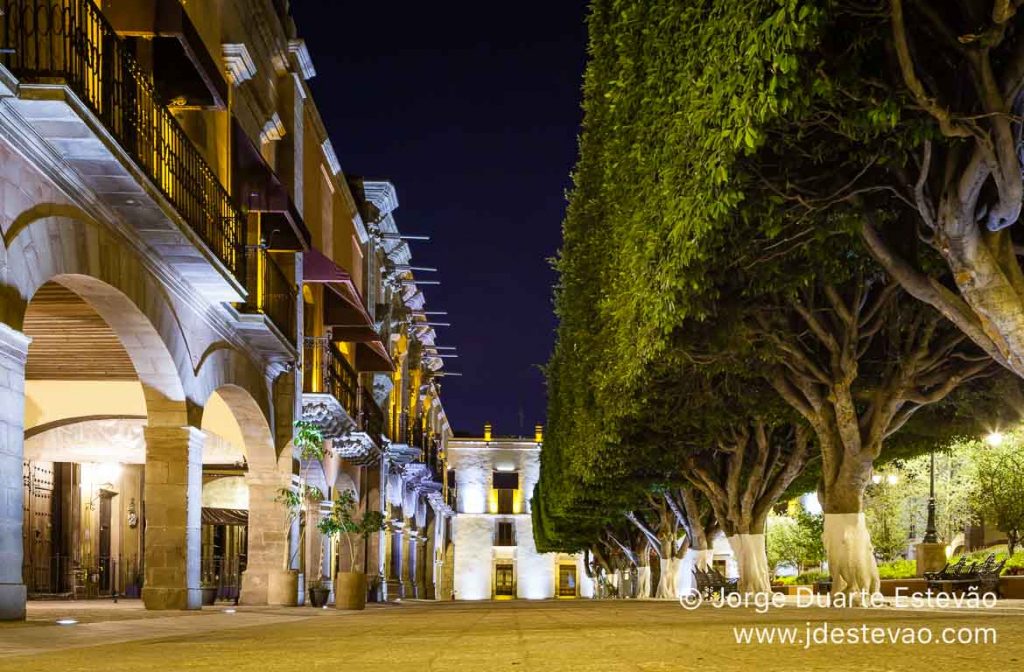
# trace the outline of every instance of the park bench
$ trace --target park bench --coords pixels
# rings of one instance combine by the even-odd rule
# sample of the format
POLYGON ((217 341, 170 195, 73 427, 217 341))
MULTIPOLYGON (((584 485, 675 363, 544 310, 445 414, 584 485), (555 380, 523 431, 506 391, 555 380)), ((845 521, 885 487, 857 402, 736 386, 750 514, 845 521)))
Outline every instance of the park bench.
POLYGON ((729 579, 722 575, 717 569, 709 568, 706 572, 696 568, 693 571, 697 590, 700 595, 706 599, 712 599, 716 594, 720 597, 737 592, 737 578, 729 579))
POLYGON ((961 557, 959 561, 951 566, 948 562, 942 571, 925 574, 929 591, 950 594, 972 592, 979 595, 990 594, 999 595, 999 578, 1006 561, 996 563, 994 554, 990 554, 984 562, 967 564, 966 557, 961 557))

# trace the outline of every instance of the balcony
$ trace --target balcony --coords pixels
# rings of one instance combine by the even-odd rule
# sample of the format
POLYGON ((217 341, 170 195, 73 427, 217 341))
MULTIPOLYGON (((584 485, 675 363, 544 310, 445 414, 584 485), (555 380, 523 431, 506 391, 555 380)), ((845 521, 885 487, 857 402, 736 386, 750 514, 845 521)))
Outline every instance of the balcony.
POLYGON ((30 128, 11 139, 25 149, 40 136, 52 152, 52 159, 39 164, 70 193, 94 193, 89 205, 113 220, 173 267, 211 302, 242 302, 244 297, 246 222, 223 185, 166 106, 162 105, 150 75, 144 71, 92 0, 0 0, 0 66, 0 82, 6 83, 12 106, 30 128), (60 165, 70 165, 73 171, 60 170, 60 165))
POLYGON ((324 419, 326 430, 337 436, 341 435, 357 427, 356 419, 358 415, 357 400, 359 391, 357 375, 333 342, 324 337, 307 337, 304 344, 303 359, 304 416, 306 412, 307 398, 317 400, 317 405, 330 409, 329 413, 334 419, 329 421, 324 419))
MULTIPOLYGON (((296 284, 276 262, 273 254, 259 246, 254 246, 246 249, 245 267, 247 271, 246 278, 247 301, 237 305, 239 312, 243 314, 263 316, 277 333, 273 336, 293 346, 297 337, 297 293, 296 284)), ((252 334, 251 339, 256 341, 256 335, 252 334)), ((271 349, 271 345, 267 344, 266 349, 271 349)))

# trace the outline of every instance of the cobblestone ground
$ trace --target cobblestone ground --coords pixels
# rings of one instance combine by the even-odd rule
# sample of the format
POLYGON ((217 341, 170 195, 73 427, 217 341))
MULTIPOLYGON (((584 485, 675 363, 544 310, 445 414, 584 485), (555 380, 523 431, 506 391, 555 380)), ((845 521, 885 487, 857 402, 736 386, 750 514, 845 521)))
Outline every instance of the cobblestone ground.
POLYGON ((0 670, 233 670, 447 671, 669 671, 702 668, 714 670, 930 670, 1024 670, 1024 603, 1001 602, 995 609, 951 610, 778 608, 761 615, 753 609, 716 609, 706 605, 690 612, 673 603, 620 601, 563 601, 559 602, 407 603, 397 606, 374 606, 360 613, 310 609, 255 609, 218 607, 191 614, 144 613, 137 605, 31 604, 27 623, 0 626, 0 670), (808 622, 820 638, 826 622, 833 632, 879 628, 881 634, 914 632, 917 639, 927 632, 938 641, 946 631, 962 638, 983 627, 987 643, 812 644, 805 649, 808 622), (798 643, 737 644, 736 629, 754 626, 793 628, 798 643), (65 615, 80 621, 75 625, 57 626, 54 621, 65 615))

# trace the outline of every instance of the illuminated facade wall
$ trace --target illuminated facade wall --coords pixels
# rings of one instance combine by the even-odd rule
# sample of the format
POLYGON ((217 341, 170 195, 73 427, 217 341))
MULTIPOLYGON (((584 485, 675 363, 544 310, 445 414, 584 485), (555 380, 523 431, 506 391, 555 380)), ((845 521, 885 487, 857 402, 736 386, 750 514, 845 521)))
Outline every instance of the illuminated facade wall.
POLYGON ((456 513, 453 523, 454 558, 454 597, 458 600, 480 600, 496 598, 543 599, 554 598, 561 592, 563 597, 593 597, 593 586, 586 577, 580 556, 538 552, 533 539, 530 499, 539 476, 541 441, 524 439, 493 438, 489 437, 478 439, 452 439, 448 445, 448 468, 453 471, 456 496, 456 513), (501 474, 516 474, 519 482, 511 497, 511 513, 500 512, 501 501, 494 482, 501 474), (515 531, 514 542, 511 546, 498 536, 497 525, 502 522, 512 523, 515 531), (572 567, 572 579, 559 590, 560 566, 572 567), (508 585, 510 568, 513 585, 510 591, 508 585))

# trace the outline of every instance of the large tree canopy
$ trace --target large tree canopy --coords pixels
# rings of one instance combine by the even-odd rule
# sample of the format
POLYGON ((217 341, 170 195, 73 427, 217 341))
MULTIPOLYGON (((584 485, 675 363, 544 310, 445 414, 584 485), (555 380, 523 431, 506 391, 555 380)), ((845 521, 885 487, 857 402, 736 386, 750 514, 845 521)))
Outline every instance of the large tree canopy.
MULTIPOLYGON (((1003 227, 1018 211, 1006 206, 1007 182, 1019 181, 1020 170, 998 145, 1007 103, 979 102, 992 69, 1006 99, 1016 100, 1015 4, 995 2, 995 11, 977 11, 986 2, 934 3, 893 1, 759 0, 744 3, 666 0, 593 0, 589 21, 589 59, 584 82, 584 127, 557 267, 556 309, 561 323, 549 368, 549 424, 537 505, 546 542, 571 537, 582 510, 600 511, 602 525, 654 483, 702 483, 712 501, 718 493, 699 472, 730 482, 728 450, 712 437, 741 436, 772 415, 772 427, 810 428, 819 465, 836 586, 869 589, 878 582, 860 504, 874 462, 917 411, 945 399, 963 382, 993 374, 993 361, 1013 367, 1010 339, 973 303, 956 273, 939 220, 952 183, 972 175, 971 226, 1003 227), (928 59, 929 77, 915 78, 915 64, 928 59), (972 19, 978 31, 942 29, 972 19), (775 402, 764 402, 763 391, 774 390, 775 402), (783 401, 790 411, 767 410, 783 401), (934 168, 940 154, 945 178, 934 168)), ((1019 270, 1007 233, 995 255, 1019 270)), ((719 515, 728 518, 729 501, 718 496, 719 515)), ((773 469, 789 470, 790 450, 773 469)), ((771 442, 753 441, 753 456, 771 442)))

